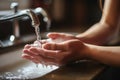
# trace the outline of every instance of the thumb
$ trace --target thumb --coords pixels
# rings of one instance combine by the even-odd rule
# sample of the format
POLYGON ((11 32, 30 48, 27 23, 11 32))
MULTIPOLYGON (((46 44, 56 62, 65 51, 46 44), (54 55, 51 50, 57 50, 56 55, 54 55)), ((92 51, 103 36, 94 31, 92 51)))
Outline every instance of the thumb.
POLYGON ((44 50, 45 49, 52 50, 66 50, 67 48, 68 47, 64 44, 58 43, 47 43, 43 45, 44 50))
POLYGON ((47 36, 49 38, 54 39, 59 38, 63 38, 65 36, 61 33, 53 32, 52 33, 48 33, 47 36))

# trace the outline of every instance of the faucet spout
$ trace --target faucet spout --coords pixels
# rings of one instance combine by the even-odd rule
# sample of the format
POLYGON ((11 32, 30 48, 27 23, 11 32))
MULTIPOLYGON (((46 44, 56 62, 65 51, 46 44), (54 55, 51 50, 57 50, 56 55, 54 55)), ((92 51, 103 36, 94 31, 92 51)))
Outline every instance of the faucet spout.
POLYGON ((32 21, 32 26, 35 27, 39 27, 40 23, 40 22, 37 16, 33 11, 29 9, 30 10, 26 10, 27 14, 28 14, 32 21))
MULTIPOLYGON (((0 23, 13 19, 19 18, 27 16, 31 18, 32 22, 32 25, 38 23, 38 18, 36 16, 37 14, 41 14, 43 17, 43 21, 47 23, 46 28, 47 26, 47 30, 49 30, 51 23, 51 21, 49 17, 48 16, 48 15, 45 10, 40 7, 37 8, 33 10, 29 9, 19 11, 13 14, 2 16, 4 17, 0 17, 0 23)), ((40 23, 39 22, 39 24, 40 24, 40 23)))
POLYGON ((0 18, 0 22, 2 22, 13 19, 18 18, 25 17, 26 16, 30 17, 32 21, 32 25, 35 26, 41 25, 40 24, 39 19, 38 18, 35 12, 34 12, 30 9, 25 9, 27 10, 23 10, 14 14, 8 15, 1 17, 0 18))
POLYGON ((49 28, 50 30, 51 21, 47 13, 43 8, 39 7, 37 8, 33 11, 37 13, 40 14, 38 13, 42 14, 43 18, 43 21, 47 23, 46 27, 48 32, 49 28))

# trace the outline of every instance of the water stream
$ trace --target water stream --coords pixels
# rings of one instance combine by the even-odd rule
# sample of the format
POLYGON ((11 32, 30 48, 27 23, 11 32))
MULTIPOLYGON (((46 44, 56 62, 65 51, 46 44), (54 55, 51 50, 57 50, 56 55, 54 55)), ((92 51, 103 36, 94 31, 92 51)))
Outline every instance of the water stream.
POLYGON ((37 39, 37 41, 40 41, 41 39, 40 30, 39 26, 34 26, 37 39))
MULTIPOLYGON (((37 39, 34 43, 33 45, 36 47, 38 47, 42 48, 42 43, 41 42, 42 38, 41 40, 40 30, 39 26, 34 26, 37 39)), ((46 64, 43 60, 41 63, 44 69, 45 66, 47 69, 48 64, 46 64)), ((38 67, 38 65, 40 64, 36 64, 37 69, 38 67)), ((50 65, 51 67, 52 69, 52 65, 50 65)))

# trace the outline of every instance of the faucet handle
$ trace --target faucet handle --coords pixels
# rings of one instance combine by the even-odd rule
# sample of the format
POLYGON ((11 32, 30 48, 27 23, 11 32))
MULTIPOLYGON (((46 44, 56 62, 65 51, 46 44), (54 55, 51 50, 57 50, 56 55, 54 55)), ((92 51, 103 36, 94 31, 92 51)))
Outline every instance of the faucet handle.
POLYGON ((18 12, 18 8, 19 4, 16 2, 12 2, 10 6, 10 8, 14 10, 14 13, 18 12))
MULTIPOLYGON (((20 37, 20 35, 19 24, 18 20, 14 20, 13 23, 13 28, 14 32, 13 30, 13 35, 14 35, 16 39, 20 37)), ((14 12, 14 14, 18 12, 18 8, 19 4, 16 2, 12 2, 10 6, 11 10, 12 8, 14 12)))

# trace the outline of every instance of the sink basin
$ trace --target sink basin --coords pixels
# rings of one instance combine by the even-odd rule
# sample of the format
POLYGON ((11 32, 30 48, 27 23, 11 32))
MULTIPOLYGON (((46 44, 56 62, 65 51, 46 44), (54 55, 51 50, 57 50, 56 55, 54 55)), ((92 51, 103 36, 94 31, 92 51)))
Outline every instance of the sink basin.
MULTIPOLYGON (((13 46, 2 48, 4 49, 0 48, 0 79, 34 79, 44 76, 44 75, 49 73, 59 68, 56 66, 47 66, 47 67, 41 64, 37 65, 34 63, 24 59, 21 57, 23 46, 24 48, 24 44, 20 45, 17 45, 17 47, 15 46, 11 47, 13 46)), ((21 39, 26 45, 27 41, 29 44, 29 42, 33 42, 36 38, 35 35, 28 35, 30 36, 21 37, 21 39)), ((41 36, 42 38, 46 38, 46 34, 48 33, 42 33, 41 36)))
MULTIPOLYGON (((41 65, 43 64, 39 64, 37 67, 35 63, 28 61, 30 60, 26 60, 22 58, 21 57, 22 51, 24 44, 20 45, 19 44, 16 48, 16 46, 4 48, 2 49, 0 49, 0 80, 2 79, 3 80, 7 80, 5 79, 9 80, 13 79, 18 80, 18 79, 23 80, 27 79, 38 80, 90 80, 98 74, 103 68, 103 66, 98 63, 89 61, 82 61, 68 65, 62 67, 52 66, 46 66, 48 67, 41 65)), ((36 39, 35 35, 32 36, 27 38, 27 37, 21 39, 24 41, 26 41, 25 43, 25 45, 27 41, 28 43, 27 39, 28 40, 34 41, 36 39)), ((43 33, 45 34, 41 34, 42 38, 46 38, 46 34, 48 33, 43 33)), ((75 34, 77 33, 73 33, 71 34, 75 34)))
POLYGON ((48 67, 41 65, 43 64, 39 64, 38 66, 32 62, 26 60, 22 58, 21 59, 22 49, 24 47, 20 47, 18 48, 13 50, 2 54, 0 56, 0 79, 34 79, 42 76, 58 68, 59 67, 53 66, 46 66, 48 67))
POLYGON ((22 80, 30 79, 35 80, 90 80, 98 74, 103 68, 104 67, 100 65, 100 64, 92 62, 87 61, 83 61, 67 65, 62 67, 52 66, 46 66, 48 67, 41 65, 43 64, 39 64, 37 67, 36 64, 30 61, 26 60, 22 58, 21 57, 23 46, 19 46, 19 47, 14 48, 8 51, 9 52, 1 53, 0 56, 0 80, 2 79, 3 80, 19 80, 17 79, 22 80))

